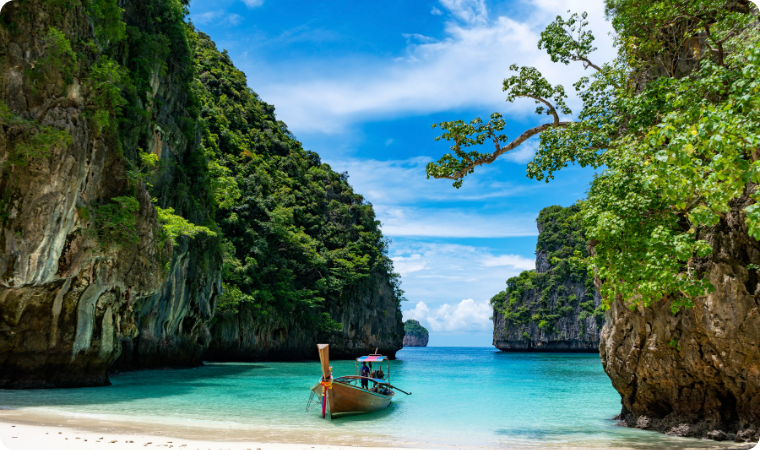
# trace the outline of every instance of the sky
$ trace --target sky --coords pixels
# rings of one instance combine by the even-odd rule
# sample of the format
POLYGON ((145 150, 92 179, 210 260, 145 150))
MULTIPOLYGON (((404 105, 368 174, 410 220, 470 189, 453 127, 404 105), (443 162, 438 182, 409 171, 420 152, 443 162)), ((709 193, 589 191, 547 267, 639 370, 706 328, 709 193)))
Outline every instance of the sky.
MULTIPOLYGON (((536 218, 541 209, 553 205, 569 206, 585 196, 594 171, 572 166, 562 170, 550 183, 528 179, 525 168, 538 144, 535 138, 466 178, 462 189, 455 189, 448 180, 426 179, 425 165, 450 151, 447 142, 433 140, 439 134, 430 126, 441 121, 487 119, 494 111, 504 114, 507 124, 505 131, 510 138, 549 119, 535 114, 535 103, 524 98, 507 104, 501 85, 512 63, 537 67, 552 84, 564 84, 568 91, 585 72, 580 64, 568 66, 554 63, 537 46, 541 31, 559 14, 587 11, 598 49, 590 58, 598 65, 614 58, 610 24, 605 21, 603 0, 414 0, 330 0, 192 0, 189 15, 196 28, 208 34, 247 76, 249 86, 265 101, 275 106, 277 115, 306 148, 317 152, 336 172, 348 172, 350 185, 373 204, 384 234, 393 240, 389 254, 401 276, 407 302, 402 303, 404 319, 418 319, 430 332, 429 346, 491 346, 492 329, 490 298, 505 288, 507 279, 535 266, 536 218)), ((571 95, 569 106, 579 111, 579 101, 571 95)))

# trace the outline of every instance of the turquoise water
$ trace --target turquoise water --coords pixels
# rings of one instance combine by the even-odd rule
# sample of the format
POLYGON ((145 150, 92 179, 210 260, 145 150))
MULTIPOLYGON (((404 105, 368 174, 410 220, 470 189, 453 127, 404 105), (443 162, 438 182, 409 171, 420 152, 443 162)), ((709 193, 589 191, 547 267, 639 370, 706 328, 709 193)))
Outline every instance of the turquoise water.
MULTIPOLYGON (((651 449, 670 448, 705 448, 720 445, 714 442, 672 438, 655 433, 617 427, 612 419, 620 410, 620 400, 603 371, 598 355, 574 354, 507 354, 488 348, 406 348, 397 354, 399 360, 391 362, 391 382, 414 395, 397 394, 390 408, 375 414, 343 418, 331 421, 322 419, 318 407, 305 411, 310 389, 320 375, 319 362, 226 364, 209 364, 199 369, 133 372, 113 376, 111 387, 48 390, 0 391, 0 407, 18 409, 33 413, 62 416, 79 424, 95 418, 132 426, 140 424, 163 430, 181 429, 183 433, 210 439, 399 446, 435 448, 517 448, 580 447, 651 449)), ((333 361, 334 375, 354 374, 354 361, 333 361)))

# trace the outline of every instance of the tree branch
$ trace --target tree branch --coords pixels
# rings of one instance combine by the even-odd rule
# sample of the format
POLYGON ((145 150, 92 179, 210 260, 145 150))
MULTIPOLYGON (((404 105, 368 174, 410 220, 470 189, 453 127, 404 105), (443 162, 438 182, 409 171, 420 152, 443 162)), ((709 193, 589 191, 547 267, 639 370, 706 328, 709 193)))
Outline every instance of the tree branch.
POLYGON ((489 157, 478 159, 459 171, 451 175, 434 175, 433 177, 437 179, 449 179, 456 180, 465 176, 468 172, 476 167, 486 164, 490 164, 503 154, 516 148, 528 139, 550 128, 562 127, 566 127, 574 122, 559 122, 555 112, 555 123, 551 123, 543 124, 525 131, 521 135, 505 146, 500 146, 497 139, 493 139, 497 149, 489 157))
POLYGON ((521 97, 523 97, 530 98, 543 103, 549 108, 549 112, 553 115, 554 119, 554 123, 553 126, 558 126, 560 122, 559 121, 559 117, 553 105, 552 105, 546 100, 540 97, 528 95, 525 95, 521 97))

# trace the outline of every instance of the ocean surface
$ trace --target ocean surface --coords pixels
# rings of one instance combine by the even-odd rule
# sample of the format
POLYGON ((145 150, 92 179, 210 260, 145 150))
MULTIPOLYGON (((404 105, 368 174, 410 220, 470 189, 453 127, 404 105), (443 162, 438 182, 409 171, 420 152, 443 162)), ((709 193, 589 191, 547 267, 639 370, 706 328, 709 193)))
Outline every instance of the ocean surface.
MULTIPOLYGON (((598 354, 508 354, 489 348, 432 348, 404 348, 391 363, 391 383, 413 395, 397 393, 391 406, 379 414, 322 420, 318 405, 306 412, 311 389, 320 375, 319 362, 210 364, 196 369, 130 372, 111 377, 112 386, 74 389, 0 391, 0 408, 57 418, 62 423, 84 425, 98 419, 132 429, 144 428, 192 438, 351 445, 438 448, 610 448, 651 449, 674 448, 726 448, 726 444, 665 436, 661 434, 615 426, 614 416, 620 412, 620 399, 603 371, 598 354)), ((354 374, 354 361, 333 361, 335 376, 354 374)))

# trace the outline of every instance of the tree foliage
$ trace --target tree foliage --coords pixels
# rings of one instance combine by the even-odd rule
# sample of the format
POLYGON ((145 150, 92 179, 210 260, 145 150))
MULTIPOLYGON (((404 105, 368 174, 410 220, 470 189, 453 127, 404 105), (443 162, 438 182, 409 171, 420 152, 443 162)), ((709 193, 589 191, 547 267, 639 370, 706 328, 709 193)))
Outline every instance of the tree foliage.
POLYGON ((584 320, 591 314, 600 322, 603 314, 594 302, 595 290, 593 279, 583 267, 571 263, 571 259, 580 255, 587 255, 586 238, 582 230, 579 205, 574 205, 567 208, 556 206, 547 207, 540 212, 537 222, 540 231, 536 248, 537 258, 549 264, 548 271, 539 273, 535 270, 524 271, 517 276, 507 279, 507 289, 495 295, 491 300, 490 304, 502 314, 507 322, 515 325, 535 323, 541 329, 550 334, 554 332, 556 323, 559 319, 576 314, 584 327, 584 320), (567 287, 583 286, 583 290, 581 299, 567 287))
MULTIPOLYGON (((581 209, 586 235, 596 250, 592 256, 576 255, 575 262, 585 263, 603 280, 602 293, 608 302, 618 297, 632 305, 670 298, 673 312, 692 305, 691 299, 714 288, 696 268, 696 261, 712 253, 709 245, 702 237, 706 229, 725 219, 733 201, 745 194, 757 201, 755 186, 760 180, 760 163, 757 158, 760 88, 760 46, 756 35, 757 9, 740 0, 699 1, 609 0, 606 5, 616 31, 617 60, 597 67, 588 60, 593 38, 585 29, 585 15, 573 15, 566 20, 559 16, 542 34, 539 47, 547 50, 554 61, 566 64, 576 60, 597 71, 574 84, 583 105, 576 121, 563 125, 549 124, 541 131, 541 142, 535 158, 528 166, 528 177, 550 181, 555 171, 574 163, 604 169, 593 181, 581 209)), ((531 76, 505 83, 508 101, 536 94, 556 109, 563 107, 552 87, 535 71, 524 71, 531 76)), ((492 162, 497 153, 470 158, 448 154, 428 168, 428 176, 460 180, 479 164, 492 162)), ((760 239, 760 210, 755 203, 743 211, 750 235, 760 239)))
POLYGON ((411 319, 404 322, 404 326, 405 334, 408 335, 423 338, 428 337, 429 333, 427 329, 420 324, 418 320, 411 319))
POLYGON ((202 124, 202 149, 209 163, 213 193, 219 208, 216 217, 224 237, 224 256, 223 275, 225 291, 218 305, 219 310, 234 313, 246 302, 260 317, 288 315, 326 332, 340 327, 321 309, 327 301, 344 302, 359 289, 373 272, 379 272, 392 281, 398 301, 402 295, 387 252, 388 241, 381 234, 372 206, 350 188, 346 176, 335 172, 314 153, 304 150, 283 122, 277 120, 273 107, 263 101, 246 84, 245 75, 234 67, 226 51, 220 52, 205 34, 189 29, 196 75, 193 91, 200 101, 200 120, 202 124))

